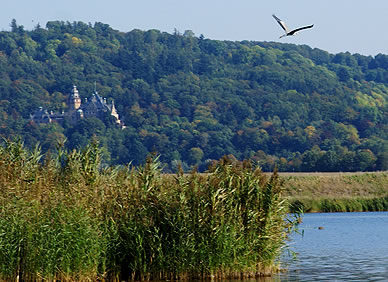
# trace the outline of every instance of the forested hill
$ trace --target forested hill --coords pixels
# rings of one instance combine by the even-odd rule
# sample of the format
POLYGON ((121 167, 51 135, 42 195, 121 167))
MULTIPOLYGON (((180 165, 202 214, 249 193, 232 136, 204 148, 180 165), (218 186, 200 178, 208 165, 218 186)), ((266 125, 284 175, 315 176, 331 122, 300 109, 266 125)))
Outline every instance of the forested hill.
POLYGON ((186 170, 195 164, 204 170, 210 160, 217 160, 224 155, 240 160, 250 158, 259 163, 265 170, 272 170, 276 162, 281 171, 347 171, 384 170, 388 168, 388 56, 380 54, 374 57, 348 53, 330 54, 325 51, 304 46, 267 42, 244 41, 240 42, 210 40, 189 31, 170 34, 156 30, 142 31, 136 30, 126 33, 115 30, 103 23, 87 24, 80 22, 47 22, 45 29, 39 26, 28 32, 14 20, 11 24, 12 31, 0 31, 0 134, 7 138, 21 138, 27 146, 33 146, 39 141, 44 151, 55 148, 58 140, 68 139, 65 144, 69 149, 83 146, 89 142, 91 136, 96 135, 104 148, 106 161, 113 164, 142 164, 149 152, 156 152, 171 171, 181 162, 186 170), (126 128, 120 130, 108 119, 85 119, 74 125, 67 123, 38 124, 30 120, 30 114, 41 106, 53 111, 66 111, 66 101, 75 83, 82 99, 90 97, 96 84, 97 91, 109 100, 113 99, 126 128))

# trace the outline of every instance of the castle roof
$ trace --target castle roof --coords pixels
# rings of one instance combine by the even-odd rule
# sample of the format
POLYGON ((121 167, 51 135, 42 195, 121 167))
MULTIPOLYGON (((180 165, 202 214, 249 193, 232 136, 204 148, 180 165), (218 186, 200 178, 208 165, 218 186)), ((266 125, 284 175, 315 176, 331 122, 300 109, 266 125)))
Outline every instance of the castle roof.
POLYGON ((43 109, 43 107, 39 107, 39 108, 35 113, 31 115, 31 119, 40 120, 42 122, 51 122, 51 118, 50 113, 46 110, 48 109, 43 109))
POLYGON ((109 112, 111 111, 111 107, 106 103, 106 99, 100 97, 96 91, 92 96, 90 100, 89 98, 84 104, 82 104, 80 108, 84 111, 87 112, 109 112))

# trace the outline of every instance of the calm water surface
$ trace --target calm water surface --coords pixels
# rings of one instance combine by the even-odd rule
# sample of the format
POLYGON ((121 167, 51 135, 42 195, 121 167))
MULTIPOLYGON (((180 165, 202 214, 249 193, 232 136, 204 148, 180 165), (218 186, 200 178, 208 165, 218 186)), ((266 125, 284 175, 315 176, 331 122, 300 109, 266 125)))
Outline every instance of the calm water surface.
POLYGON ((303 235, 294 235, 291 244, 291 249, 297 253, 297 261, 291 261, 287 258, 283 260, 290 272, 272 278, 272 281, 388 281, 388 212, 370 212, 366 213, 327 213, 305 214, 300 229, 303 235), (320 230, 318 227, 324 227, 320 230))

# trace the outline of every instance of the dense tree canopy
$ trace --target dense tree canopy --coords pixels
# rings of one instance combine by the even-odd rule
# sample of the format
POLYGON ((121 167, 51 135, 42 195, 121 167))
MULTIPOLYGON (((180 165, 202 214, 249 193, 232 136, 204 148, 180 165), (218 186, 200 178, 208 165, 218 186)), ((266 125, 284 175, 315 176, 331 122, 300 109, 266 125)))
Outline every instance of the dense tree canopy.
POLYGON ((347 53, 332 54, 309 46, 264 42, 244 41, 240 42, 209 40, 202 35, 198 37, 191 31, 168 33, 152 30, 146 31, 136 30, 126 33, 115 30, 103 23, 87 24, 80 22, 52 21, 29 32, 12 20, 12 31, 0 31, 0 134, 6 138, 21 137, 28 146, 34 146, 38 141, 46 151, 54 149, 58 140, 66 140, 65 145, 70 149, 85 145, 92 136, 97 136, 104 148, 107 164, 142 164, 149 153, 157 152, 169 171, 181 164, 186 170, 195 165, 204 170, 212 160, 228 155, 240 160, 249 158, 259 163, 264 170, 272 170, 276 164, 282 171, 358 171, 388 169, 388 55, 366 56, 347 53), (41 106, 53 111, 66 111, 66 101, 73 84, 77 85, 82 98, 89 97, 93 90, 95 83, 100 94, 115 101, 116 107, 126 125, 125 129, 116 128, 108 119, 86 119, 75 125, 67 123, 37 124, 30 120, 30 114, 41 106))

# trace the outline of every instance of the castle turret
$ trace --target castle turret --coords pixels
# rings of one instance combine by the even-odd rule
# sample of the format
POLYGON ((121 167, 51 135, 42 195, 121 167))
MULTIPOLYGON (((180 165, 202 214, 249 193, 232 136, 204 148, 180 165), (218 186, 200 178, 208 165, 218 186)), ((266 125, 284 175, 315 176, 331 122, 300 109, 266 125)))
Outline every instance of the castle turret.
POLYGON ((81 99, 79 95, 79 93, 75 85, 73 85, 73 88, 68 101, 69 111, 74 111, 79 109, 81 105, 81 99))
POLYGON ((68 110, 67 115, 71 123, 76 123, 81 117, 77 111, 80 109, 81 105, 81 99, 79 95, 79 93, 76 86, 74 85, 73 84, 73 88, 70 95, 69 94, 68 105, 68 110))
POLYGON ((111 108, 111 115, 119 122, 120 122, 118 113, 115 107, 114 102, 112 99, 111 108))
POLYGON ((116 124, 120 126, 121 128, 125 128, 124 123, 120 120, 119 115, 115 107, 114 101, 112 99, 111 110, 111 115, 115 118, 116 122, 116 124))

